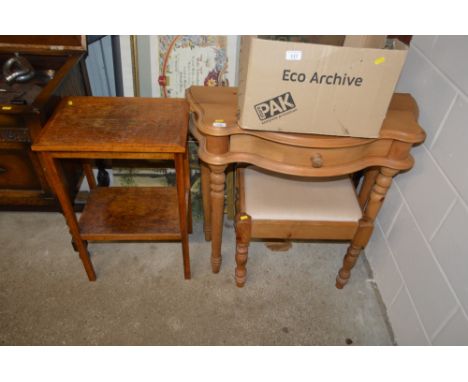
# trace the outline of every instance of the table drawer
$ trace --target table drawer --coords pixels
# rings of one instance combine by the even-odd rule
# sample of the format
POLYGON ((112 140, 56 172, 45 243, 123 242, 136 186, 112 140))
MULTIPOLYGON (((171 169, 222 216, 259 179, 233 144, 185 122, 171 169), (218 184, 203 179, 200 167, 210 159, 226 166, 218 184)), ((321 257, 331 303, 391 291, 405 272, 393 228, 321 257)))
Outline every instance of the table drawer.
POLYGON ((270 161, 292 166, 297 166, 303 168, 319 168, 328 169, 338 173, 340 168, 349 167, 350 164, 375 156, 379 156, 384 157, 390 150, 391 142, 387 140, 371 140, 367 143, 350 147, 322 148, 301 147, 282 144, 271 141, 254 136, 248 135, 236 135, 231 137, 230 146, 230 151, 248 154, 270 161))
POLYGON ((29 146, 25 145, 18 145, 21 147, 15 148, 4 148, 0 149, 0 188, 5 189, 16 189, 20 190, 27 189, 40 189, 41 187, 40 183, 34 169, 32 161, 30 157, 29 146))

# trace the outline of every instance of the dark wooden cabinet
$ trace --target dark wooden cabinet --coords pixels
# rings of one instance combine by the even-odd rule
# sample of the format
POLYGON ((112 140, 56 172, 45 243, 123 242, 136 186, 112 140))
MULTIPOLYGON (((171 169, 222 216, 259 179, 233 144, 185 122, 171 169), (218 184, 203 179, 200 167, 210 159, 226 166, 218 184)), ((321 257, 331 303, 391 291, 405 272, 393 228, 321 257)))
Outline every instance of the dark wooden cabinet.
MULTIPOLYGON (((59 205, 45 178, 38 156, 31 151, 31 145, 36 139, 62 97, 67 96, 91 95, 84 59, 86 52, 86 36, 0 36, 0 90, 0 117, 0 209, 5 210, 27 209, 32 210, 59 210, 59 205), (8 84, 1 70, 5 62, 16 53, 26 58, 36 71, 36 75, 30 82, 22 84, 8 84), (7 94, 14 91, 23 104, 12 103, 7 94)), ((81 167, 73 163, 68 163, 64 167, 67 184, 72 198, 77 192, 82 175, 81 167)))

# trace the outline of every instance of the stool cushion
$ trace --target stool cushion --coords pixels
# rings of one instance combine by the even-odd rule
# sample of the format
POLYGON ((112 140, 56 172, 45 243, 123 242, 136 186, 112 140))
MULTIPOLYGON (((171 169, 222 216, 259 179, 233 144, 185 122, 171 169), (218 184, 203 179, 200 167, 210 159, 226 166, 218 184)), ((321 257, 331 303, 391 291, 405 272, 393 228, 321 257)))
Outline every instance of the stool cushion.
POLYGON ((244 169, 244 192, 246 213, 250 215, 252 219, 271 220, 329 221, 357 221, 363 216, 359 205, 354 187, 349 177, 329 178, 323 180, 316 178, 301 178, 270 172, 254 166, 250 166, 244 169))

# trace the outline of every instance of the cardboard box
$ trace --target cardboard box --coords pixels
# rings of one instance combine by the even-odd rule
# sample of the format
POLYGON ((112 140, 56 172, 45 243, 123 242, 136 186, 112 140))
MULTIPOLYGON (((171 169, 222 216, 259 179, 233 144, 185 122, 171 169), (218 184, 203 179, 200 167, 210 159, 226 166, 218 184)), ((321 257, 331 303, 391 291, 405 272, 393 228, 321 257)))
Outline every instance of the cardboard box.
POLYGON ((275 41, 245 36, 241 40, 239 88, 238 92, 239 124, 244 129, 306 133, 362 137, 377 137, 378 135, 407 54, 407 46, 399 41, 392 41, 392 49, 383 49, 385 42, 385 36, 310 36, 309 43, 284 41, 275 41))

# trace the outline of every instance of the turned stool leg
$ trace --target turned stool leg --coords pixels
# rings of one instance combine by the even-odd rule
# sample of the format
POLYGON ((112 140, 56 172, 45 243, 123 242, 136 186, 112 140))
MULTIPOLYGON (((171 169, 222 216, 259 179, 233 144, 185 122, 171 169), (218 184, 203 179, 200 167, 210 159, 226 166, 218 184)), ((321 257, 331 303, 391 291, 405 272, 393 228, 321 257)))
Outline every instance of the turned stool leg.
POLYGON ((211 260, 212 270, 215 274, 219 272, 222 260, 221 253, 222 234, 223 230, 224 206, 225 173, 226 165, 210 165, 210 187, 211 205, 212 243, 212 249, 211 260))
POLYGON ((362 249, 367 245, 372 233, 375 219, 383 203, 386 194, 391 184, 393 176, 397 174, 398 170, 383 167, 380 170, 373 186, 362 219, 360 220, 358 229, 344 258, 342 267, 339 271, 336 281, 336 287, 341 290, 350 278, 351 270, 354 266, 362 249))
POLYGON ((238 287, 243 287, 245 284, 247 271, 246 269, 246 265, 248 257, 248 249, 251 237, 251 217, 244 213, 238 213, 235 218, 236 242, 236 252, 235 259, 237 265, 235 271, 235 277, 236 283, 238 287))
POLYGON ((379 169, 376 169, 372 168, 365 171, 364 176, 363 182, 358 196, 359 203, 362 209, 364 210, 366 204, 369 199, 369 196, 373 186, 375 183, 376 178, 379 173, 379 169))
POLYGON ((359 222, 358 230, 353 238, 345 256, 343 262, 343 266, 339 271, 336 280, 336 286, 338 289, 342 289, 349 279, 351 274, 352 269, 356 263, 361 251, 367 243, 372 233, 373 227, 373 223, 363 217, 359 222))

